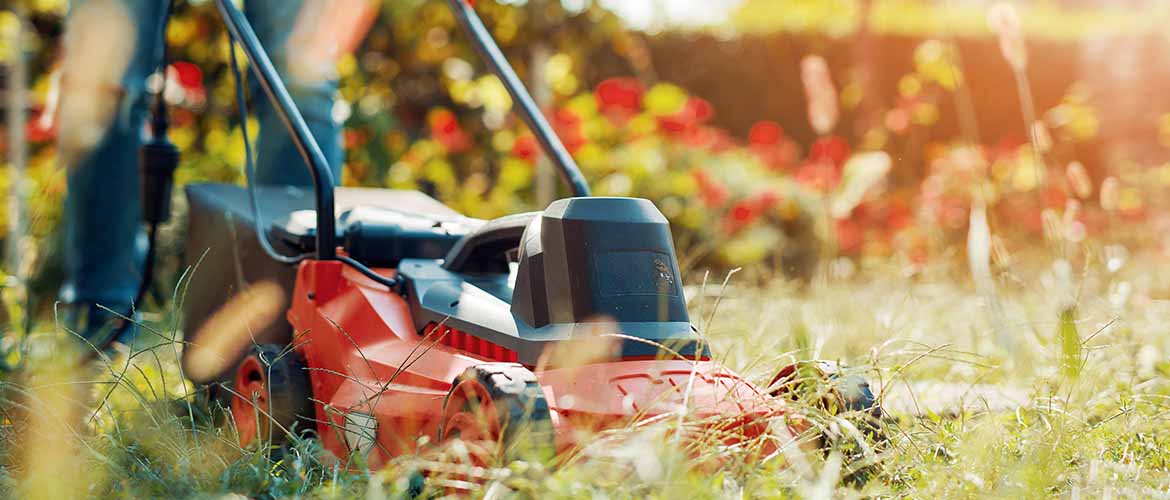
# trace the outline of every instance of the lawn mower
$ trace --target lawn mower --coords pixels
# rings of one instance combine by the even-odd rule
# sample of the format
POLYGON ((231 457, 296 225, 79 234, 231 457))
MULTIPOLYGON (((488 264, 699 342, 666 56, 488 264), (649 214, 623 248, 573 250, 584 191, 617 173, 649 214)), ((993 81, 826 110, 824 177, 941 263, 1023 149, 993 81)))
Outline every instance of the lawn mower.
MULTIPOLYGON (((714 361, 700 331, 691 323, 668 221, 649 200, 591 196, 585 179, 472 8, 465 0, 450 0, 451 8, 482 59, 509 91, 516 108, 572 194, 540 211, 484 220, 465 217, 421 192, 382 189, 334 188, 329 166, 248 22, 230 0, 216 0, 233 42, 241 45, 260 87, 276 108, 313 176, 313 189, 253 185, 193 184, 185 187, 189 207, 186 256, 193 269, 184 304, 184 332, 199 332, 211 315, 249 284, 273 280, 289 292, 286 319, 254 333, 252 346, 222 373, 210 373, 199 383, 219 382, 241 444, 282 442, 295 432, 312 431, 336 457, 360 456, 374 469, 394 458, 455 439, 480 444, 488 457, 544 456, 578 446, 589 432, 668 414, 700 419, 726 443, 742 442, 768 433, 784 444, 800 424, 783 394, 798 370, 781 371, 771 388, 760 388, 714 361)), ((874 397, 863 381, 851 379, 832 392, 845 407, 874 411, 874 397)), ((167 176, 144 175, 144 201, 170 195, 167 176)), ((185 355, 182 360, 186 373, 207 372, 185 355)), ((187 337, 194 347, 208 339, 187 337)))

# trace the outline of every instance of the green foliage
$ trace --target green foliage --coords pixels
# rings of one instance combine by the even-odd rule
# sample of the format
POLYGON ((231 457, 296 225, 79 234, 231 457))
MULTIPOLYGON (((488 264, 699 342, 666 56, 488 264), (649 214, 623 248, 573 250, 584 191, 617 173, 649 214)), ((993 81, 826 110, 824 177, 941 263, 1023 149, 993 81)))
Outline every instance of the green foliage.
MULTIPOLYGON (((620 117, 608 112, 600 89, 588 88, 588 61, 604 53, 627 58, 634 73, 639 70, 637 39, 622 29, 615 17, 594 3, 569 11, 560 1, 540 0, 520 5, 480 1, 477 8, 516 68, 544 98, 547 113, 600 194, 647 197, 659 203, 674 224, 674 233, 687 264, 732 265, 776 261, 806 274, 816 252, 812 215, 817 198, 762 156, 708 123, 714 110, 675 85, 661 84, 629 90, 637 94, 620 117), (723 193, 703 203, 697 196, 696 175, 703 175, 723 193), (686 105, 693 102, 705 107, 697 117, 686 105), (746 220, 734 221, 736 211, 750 210, 746 220), (545 54, 537 72, 537 50, 545 54), (774 201, 755 203, 760 195, 774 201)), ((540 208, 535 179, 542 160, 532 136, 511 112, 511 100, 498 80, 484 71, 442 0, 386 1, 366 38, 353 54, 343 55, 336 66, 341 88, 333 117, 345 121, 346 162, 341 182, 346 185, 383 186, 424 191, 468 215, 485 218, 540 208)), ((172 67, 168 95, 173 123, 169 136, 184 153, 175 182, 241 182, 244 150, 227 59, 228 41, 211 3, 180 3, 167 33, 172 67)), ((32 153, 27 169, 28 213, 35 214, 30 232, 35 241, 45 241, 59 223, 64 180, 55 151, 51 115, 45 115, 51 94, 53 50, 34 53, 34 105, 29 127, 32 153)), ((60 11, 47 4, 34 13, 42 24, 60 25, 60 11)), ((798 151, 786 138, 780 138, 788 156, 798 151)), ((32 254, 44 261, 51 256, 32 254)))

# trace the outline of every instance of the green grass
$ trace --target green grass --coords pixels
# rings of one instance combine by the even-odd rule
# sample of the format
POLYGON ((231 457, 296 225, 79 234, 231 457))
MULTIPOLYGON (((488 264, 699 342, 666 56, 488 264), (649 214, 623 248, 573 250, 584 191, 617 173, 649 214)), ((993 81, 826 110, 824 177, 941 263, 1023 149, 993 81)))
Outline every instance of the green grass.
MULTIPOLYGON (((825 450, 793 447, 764 461, 745 459, 743 453, 708 443, 684 453, 673 435, 678 419, 604 432, 563 465, 514 463, 495 469, 458 471, 486 478, 470 484, 474 496, 560 498, 723 498, 727 497, 802 498, 908 496, 916 498, 1156 496, 1170 489, 1170 361, 1170 272, 1161 256, 1137 256, 1113 274, 1091 257, 1069 280, 1066 268, 1043 260, 1000 272, 1000 309, 1007 335, 996 335, 991 314, 959 269, 935 268, 909 278, 898 268, 870 270, 847 280, 825 279, 806 287, 782 283, 761 287, 737 287, 735 278, 717 301, 718 284, 706 286, 708 297, 691 299, 694 321, 701 324, 717 358, 763 386, 784 363, 811 358, 840 360, 867 373, 890 415, 877 437, 862 431, 857 419, 832 415, 804 402, 793 405, 832 435, 825 450)), ((230 493, 259 497, 403 497, 419 471, 458 466, 431 458, 404 457, 378 473, 338 466, 311 440, 298 441, 274 459, 265 450, 238 448, 231 428, 214 426, 214 413, 179 376, 170 344, 128 358, 124 354, 83 373, 58 369, 47 349, 33 348, 24 369, 7 373, 1 386, 0 493, 28 497, 218 497, 230 493)), ((428 495, 448 495, 454 476, 434 475, 428 495)))

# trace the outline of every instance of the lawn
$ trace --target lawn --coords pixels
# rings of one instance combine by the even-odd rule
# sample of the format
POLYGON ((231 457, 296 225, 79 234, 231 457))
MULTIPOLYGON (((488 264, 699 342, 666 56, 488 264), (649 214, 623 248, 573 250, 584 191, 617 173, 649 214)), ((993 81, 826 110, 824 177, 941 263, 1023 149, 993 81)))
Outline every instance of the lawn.
MULTIPOLYGON (((676 430, 693 424, 682 417, 637 424, 599 434, 586 447, 548 463, 519 462, 478 469, 460 463, 457 449, 444 455, 404 457, 378 473, 329 458, 311 438, 277 451, 236 446, 233 428, 219 424, 198 388, 183 382, 174 359, 177 346, 166 340, 131 356, 123 351, 87 370, 65 369, 52 361, 52 325, 41 324, 25 345, 28 371, 4 379, 3 465, 0 489, 11 495, 35 497, 281 496, 340 497, 403 495, 422 486, 425 495, 465 493, 495 497, 721 498, 725 497, 806 498, 902 496, 921 498, 1158 496, 1170 485, 1166 426, 1170 338, 1162 321, 1170 311, 1167 269, 1157 269, 1152 255, 1093 257, 1091 252, 1075 269, 1067 261, 1037 257, 1001 272, 997 296, 977 295, 959 267, 936 266, 911 276, 892 267, 853 276, 827 275, 804 287, 781 281, 759 288, 698 276, 690 288, 692 315, 711 344, 714 356, 764 386, 779 366, 801 359, 838 360, 867 375, 887 414, 873 433, 855 413, 832 414, 809 398, 792 404, 820 427, 774 455, 750 462, 742 451, 713 444, 681 445, 676 430)), ((155 318, 147 325, 166 337, 167 318, 155 318)))

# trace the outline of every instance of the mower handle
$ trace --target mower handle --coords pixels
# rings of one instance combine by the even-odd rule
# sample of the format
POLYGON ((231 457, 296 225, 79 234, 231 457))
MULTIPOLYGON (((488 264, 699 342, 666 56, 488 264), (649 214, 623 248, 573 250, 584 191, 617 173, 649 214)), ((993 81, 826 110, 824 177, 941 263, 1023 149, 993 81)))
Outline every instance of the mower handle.
POLYGON ((333 178, 328 162, 291 97, 247 19, 230 0, 216 0, 216 4, 231 35, 243 48, 261 88, 268 98, 281 121, 291 135, 294 144, 309 168, 313 183, 316 209, 316 258, 323 260, 332 260, 336 258, 336 245, 333 178))
POLYGON ((511 66, 468 0, 447 0, 457 20, 469 37, 473 46, 490 69, 501 81, 519 108, 520 116, 535 136, 556 167, 560 177, 569 187, 574 197, 590 196, 589 186, 576 163, 545 118, 524 85, 511 66))
MULTIPOLYGON (((334 208, 333 178, 328 162, 244 14, 229 0, 216 0, 216 5, 231 35, 242 46, 261 89, 273 105, 278 117, 289 132, 295 146, 309 168, 313 183, 316 209, 316 251, 318 260, 331 260, 336 258, 336 226, 334 208)), ((501 81, 520 109, 520 116, 536 137, 542 148, 551 158, 562 180, 568 184, 574 196, 582 197, 591 195, 588 184, 575 162, 555 133, 471 5, 465 0, 447 0, 457 19, 469 36, 473 46, 492 71, 501 81)))

